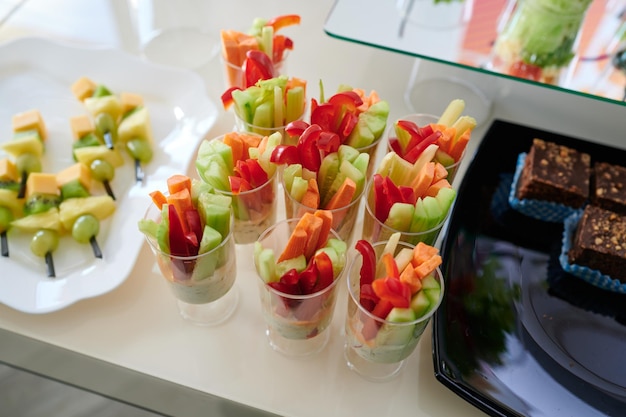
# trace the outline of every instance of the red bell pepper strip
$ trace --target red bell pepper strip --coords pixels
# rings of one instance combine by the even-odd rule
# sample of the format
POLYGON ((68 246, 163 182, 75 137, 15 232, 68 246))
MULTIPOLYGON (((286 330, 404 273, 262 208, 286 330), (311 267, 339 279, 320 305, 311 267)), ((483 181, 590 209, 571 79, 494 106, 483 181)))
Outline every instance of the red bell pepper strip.
POLYGON ((415 162, 426 148, 430 145, 436 142, 443 134, 437 130, 410 149, 407 146, 408 152, 404 155, 404 159, 411 163, 415 163, 415 162))
POLYGON ((223 105, 223 107, 226 111, 234 102, 232 95, 233 91, 237 90, 241 90, 241 88, 236 86, 228 88, 221 96, 221 100, 223 105))
POLYGON ((260 80, 264 80, 274 78, 275 75, 274 66, 269 56, 260 50, 249 50, 246 54, 246 58, 243 64, 242 69, 244 73, 245 83, 245 87, 247 88, 256 84, 260 80))
POLYGON ((317 146, 317 141, 321 134, 322 128, 318 125, 312 124, 303 132, 298 141, 297 148, 301 163, 303 167, 312 171, 317 172, 321 164, 321 157, 319 149, 317 146))
POLYGON ((297 147, 293 145, 277 145, 272 152, 270 156, 270 162, 281 165, 286 164, 290 165, 293 164, 300 163, 300 158, 297 147))
POLYGON ((293 43, 292 39, 283 35, 276 35, 275 33, 273 40, 273 54, 272 59, 275 64, 281 62, 284 58, 284 54, 286 50, 293 50, 293 43))
POLYGON ((257 159, 251 158, 247 160, 242 164, 246 166, 250 176, 250 182, 253 187, 257 188, 265 184, 269 180, 269 176, 262 167, 257 159))
POLYGON ((349 136, 354 128, 358 122, 358 115, 355 110, 344 113, 344 114, 337 128, 337 133, 339 134, 343 142, 349 136))
POLYGON ((323 151, 324 156, 330 153, 336 152, 341 144, 340 136, 333 132, 323 131, 317 141, 318 150, 323 151))
POLYGON ((407 203, 413 205, 415 205, 417 201, 417 197, 413 188, 409 186, 398 186, 398 189, 402 198, 402 202, 407 203))
POLYGON ((370 242, 361 239, 357 241, 355 245, 355 249, 359 252, 362 258, 362 264, 360 270, 360 286, 362 287, 365 285, 371 285, 375 277, 376 265, 376 254, 374 249, 370 242))
POLYGON ((300 24, 301 20, 300 16, 296 14, 287 14, 285 15, 280 15, 272 18, 268 20, 265 24, 265 26, 271 26, 275 32, 276 32, 283 28, 288 26, 300 24))
POLYGON ((376 295, 371 285, 372 284, 365 284, 360 286, 360 293, 359 302, 367 311, 372 312, 377 303, 380 301, 380 297, 376 295))
POLYGON ((381 261, 383 264, 385 272, 385 276, 388 277, 399 278, 399 272, 398 267, 393 256, 389 251, 381 257, 381 261))
POLYGON ((404 151, 401 146, 399 141, 398 138, 394 137, 389 137, 388 142, 388 144, 391 150, 397 154, 402 157, 404 155, 404 151))
POLYGON ((293 136, 301 136, 304 131, 309 127, 309 123, 306 122, 302 120, 295 120, 289 123, 288 123, 286 127, 285 126, 285 131, 288 135, 293 136))
POLYGON ((337 108, 333 104, 329 103, 323 103, 312 105, 310 119, 312 124, 316 124, 320 126, 324 131, 336 131, 335 121, 337 118, 337 108))
POLYGON ((170 254, 174 256, 189 256, 190 254, 188 247, 188 242, 186 237, 179 217, 173 204, 168 204, 169 238, 170 254))
POLYGON ((371 312, 375 316, 380 318, 385 319, 394 306, 389 299, 380 299, 379 301, 371 312))
POLYGON ((389 301, 394 306, 392 307, 406 308, 410 306, 411 294, 411 290, 409 286, 395 277, 385 277, 374 280, 372 286, 375 293, 383 300, 389 301))
POLYGON ((379 221, 384 222, 388 215, 391 206, 389 202, 387 194, 385 190, 384 183, 385 181, 381 174, 374 174, 373 178, 374 196, 374 204, 375 206, 374 213, 376 217, 379 221))
POLYGON ((306 267, 303 271, 299 273, 298 279, 298 283, 300 290, 300 294, 310 294, 314 292, 314 288, 318 280, 318 272, 316 263, 311 259, 306 267))
POLYGON ((317 292, 322 290, 332 284, 334 277, 334 273, 332 261, 326 252, 320 251, 314 255, 314 262, 316 266, 318 273, 318 278, 316 283, 313 288, 313 292, 317 292))

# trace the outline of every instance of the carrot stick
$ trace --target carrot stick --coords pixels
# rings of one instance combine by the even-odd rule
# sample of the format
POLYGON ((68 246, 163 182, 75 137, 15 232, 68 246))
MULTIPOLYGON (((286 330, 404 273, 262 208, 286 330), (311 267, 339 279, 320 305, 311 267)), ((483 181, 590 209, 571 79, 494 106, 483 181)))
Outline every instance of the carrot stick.
POLYGON ((421 279, 418 277, 414 267, 409 263, 403 270, 400 274, 400 281, 408 285, 411 289, 412 294, 416 293, 420 290, 422 286, 421 279))
POLYGON ((448 174, 448 172, 446 168, 441 164, 437 162, 436 161, 435 166, 433 180, 432 182, 436 182, 442 179, 443 179, 447 178, 448 174))
POLYGON ((305 256, 307 260, 311 258, 317 249, 320 235, 321 234, 322 228, 324 222, 322 218, 318 217, 311 213, 305 213, 305 214, 300 221, 306 221, 306 231, 308 236, 304 252, 305 256))
POLYGON ((170 194, 174 194, 183 189, 188 189, 186 190, 191 191, 191 178, 185 175, 181 174, 176 174, 171 176, 167 180, 167 184, 168 190, 170 194))
POLYGON ((414 180, 412 181, 411 186, 414 190, 414 195, 418 198, 422 197, 428 189, 431 184, 434 177, 435 167, 434 162, 427 162, 418 173, 414 180))
POLYGON ((320 195, 318 186, 317 182, 315 178, 310 178, 308 181, 308 185, 307 190, 303 196, 300 202, 302 205, 313 209, 318 209, 320 202, 320 195))
POLYGON ((157 190, 155 191, 154 191, 149 194, 154 204, 161 210, 163 205, 167 203, 167 198, 161 191, 157 190))
POLYGON ((301 227, 299 227, 300 223, 298 224, 292 233, 283 251, 276 262, 281 262, 285 260, 295 258, 303 254, 306 246, 308 237, 307 233, 305 229, 301 227))
POLYGON ((411 262, 414 267, 418 266, 432 257, 438 255, 438 250, 436 247, 426 244, 423 242, 418 242, 413 251, 413 257, 411 262))
POLYGON ((176 210, 178 216, 182 225, 183 229, 185 233, 189 232, 190 230, 185 213, 187 210, 194 209, 190 192, 187 188, 183 188, 178 191, 174 193, 167 196, 167 203, 173 205, 176 210))
POLYGON ((318 249, 326 245, 329 237, 333 222, 333 215, 330 211, 322 210, 316 210, 314 214, 317 217, 321 218, 323 222, 320 228, 320 236, 319 234, 317 249, 318 249))
POLYGON ((355 181, 348 177, 347 176, 342 184, 332 197, 325 208, 327 210, 333 210, 347 206, 351 203, 354 196, 356 192, 357 187, 355 181))
POLYGON ((414 268, 416 274, 421 280, 427 276, 435 270, 442 263, 442 259, 440 255, 435 255, 422 263, 418 266, 414 268))
POLYGON ((232 151, 233 159, 234 164, 239 160, 247 159, 247 155, 244 159, 244 152, 247 153, 247 149, 244 151, 244 143, 236 132, 229 132, 224 135, 223 139, 223 143, 230 146, 232 151))
POLYGON ((444 178, 432 183, 428 188, 423 196, 427 196, 436 197, 439 192, 442 188, 450 188, 451 186, 449 182, 444 178))

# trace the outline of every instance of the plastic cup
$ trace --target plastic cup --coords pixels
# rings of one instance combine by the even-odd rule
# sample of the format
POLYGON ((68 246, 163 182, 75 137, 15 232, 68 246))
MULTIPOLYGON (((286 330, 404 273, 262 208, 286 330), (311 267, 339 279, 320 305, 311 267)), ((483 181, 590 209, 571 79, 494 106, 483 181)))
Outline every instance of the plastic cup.
POLYGON ((236 194, 231 192, 215 189, 216 193, 232 197, 232 204, 234 216, 234 223, 233 232, 235 243, 240 244, 245 244, 254 243, 259 237, 263 231, 276 222, 276 213, 277 173, 275 173, 261 186, 248 191, 241 192, 236 194))
POLYGON ((450 213, 446 214, 443 220, 434 225, 425 225, 423 229, 412 232, 402 230, 398 230, 383 223, 378 220, 375 215, 373 186, 373 182, 371 179, 366 187, 365 196, 365 207, 363 219, 362 238, 370 242, 387 241, 391 235, 397 232, 400 232, 400 241, 415 245, 420 242, 431 245, 435 243, 450 213))
MULTIPOLYGON (((419 128, 433 123, 437 123, 440 117, 427 113, 413 113, 402 116, 396 120, 407 120, 416 123, 419 128)), ((465 153, 464 151, 460 158, 452 164, 443 164, 448 172, 447 181, 452 184, 465 153)), ((389 138, 396 137, 394 124, 388 127, 386 134, 387 144, 387 151, 389 152, 393 151, 390 145, 389 138)))
MULTIPOLYGON (((156 262, 161 273, 165 279, 171 292, 175 297, 180 315, 186 320, 197 325, 210 326, 221 324, 231 316, 237 307, 239 295, 234 285, 236 276, 236 255, 232 229, 232 218, 230 232, 217 247, 205 253, 194 256, 174 256, 161 250, 156 240, 150 236, 146 235, 146 240, 156 258, 156 262)), ((144 217, 159 222, 161 217, 161 211, 152 203, 144 217)))
MULTIPOLYGON (((417 319, 410 321, 389 321, 374 315, 360 304, 360 268, 362 264, 362 256, 355 256, 348 268, 348 301, 345 325, 345 333, 344 354, 348 368, 369 380, 383 382, 391 379, 398 375, 404 367, 406 359, 412 354, 421 339, 422 335, 430 320, 440 305, 444 295, 444 282, 439 267, 434 275, 440 286, 439 292, 426 293, 422 290, 430 302, 427 312, 417 319)), ((387 241, 373 244, 378 260, 387 241)), ((412 245, 400 242, 396 250, 405 247, 412 248, 412 245)))
MULTIPOLYGON (((251 190, 234 193, 230 190, 226 190, 215 187, 213 193, 224 195, 231 198, 231 204, 234 215, 234 223, 233 232, 235 244, 247 244, 254 243, 266 228, 275 223, 276 219, 276 214, 277 176, 277 170, 274 170, 265 183, 251 190)), ((224 141, 224 135, 222 135, 210 140, 224 141)))
POLYGON ((212 11, 210 5, 206 2, 192 2, 188 1, 174 2, 167 0, 139 0, 134 5, 136 12, 136 24, 139 46, 142 56, 153 62, 195 70, 201 68, 217 55, 219 48, 218 31, 208 25, 212 11))
MULTIPOLYGON (((333 283, 318 292, 304 295, 293 295, 282 292, 267 284, 258 273, 259 292, 263 317, 266 324, 265 334, 272 349, 287 356, 296 357, 308 356, 322 351, 328 343, 330 336, 329 327, 333 317, 336 301, 338 284, 343 272, 343 265, 340 271, 336 271, 333 283)), ((278 257, 285 247, 292 231, 299 219, 287 219, 279 222, 266 230, 260 237, 258 241, 262 248, 271 248, 278 257)), ((332 229, 331 233, 334 238, 340 238, 332 229)), ((346 259, 341 259, 344 264, 346 259)))

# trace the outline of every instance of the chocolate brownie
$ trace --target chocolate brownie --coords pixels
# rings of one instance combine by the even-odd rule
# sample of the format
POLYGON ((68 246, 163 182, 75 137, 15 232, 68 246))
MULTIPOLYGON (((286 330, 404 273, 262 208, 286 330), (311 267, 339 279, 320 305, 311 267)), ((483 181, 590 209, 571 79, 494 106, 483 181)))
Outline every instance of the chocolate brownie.
POLYGON ((588 200, 590 179, 590 155, 565 146, 535 138, 525 159, 523 168, 518 183, 517 198, 539 200, 562 204, 570 207, 579 208, 588 200))
POLYGON ((626 167, 618 165, 601 162, 596 162, 593 169, 591 192, 591 201, 596 205, 605 209, 614 211, 620 214, 626 214, 626 167))
POLYGON ((587 267, 598 271, 622 282, 626 282, 626 216, 592 205, 587 205, 584 210, 573 237, 568 255, 569 263, 587 267))

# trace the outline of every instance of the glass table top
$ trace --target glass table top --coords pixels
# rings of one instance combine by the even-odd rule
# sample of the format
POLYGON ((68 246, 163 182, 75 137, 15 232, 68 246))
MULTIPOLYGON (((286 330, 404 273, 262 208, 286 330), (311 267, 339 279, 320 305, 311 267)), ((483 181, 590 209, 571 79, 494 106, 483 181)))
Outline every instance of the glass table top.
POLYGON ((384 49, 391 51, 493 74, 617 103, 623 103, 626 84, 626 71, 615 68, 613 60, 626 45, 625 0, 593 0, 586 11, 575 45, 576 54, 561 75, 558 84, 550 84, 516 76, 495 66, 494 61, 496 40, 506 26, 507 19, 519 6, 515 0, 400 0, 390 1, 368 0, 336 0, 323 29, 331 37, 384 49))

